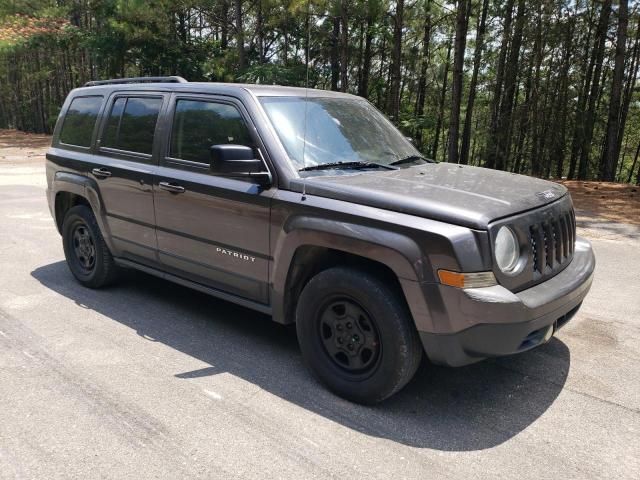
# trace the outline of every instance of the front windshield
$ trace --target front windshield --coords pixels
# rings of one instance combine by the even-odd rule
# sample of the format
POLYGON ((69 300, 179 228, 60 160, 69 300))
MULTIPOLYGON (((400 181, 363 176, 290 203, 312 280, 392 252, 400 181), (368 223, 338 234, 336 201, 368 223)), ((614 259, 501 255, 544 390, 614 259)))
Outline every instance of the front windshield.
POLYGON ((323 164, 339 162, 370 162, 387 165, 407 157, 420 156, 419 152, 413 146, 384 116, 365 100, 356 98, 306 97, 262 97, 261 102, 289 157, 297 170, 323 164), (306 110, 306 137, 305 134, 305 101, 307 101, 306 110))

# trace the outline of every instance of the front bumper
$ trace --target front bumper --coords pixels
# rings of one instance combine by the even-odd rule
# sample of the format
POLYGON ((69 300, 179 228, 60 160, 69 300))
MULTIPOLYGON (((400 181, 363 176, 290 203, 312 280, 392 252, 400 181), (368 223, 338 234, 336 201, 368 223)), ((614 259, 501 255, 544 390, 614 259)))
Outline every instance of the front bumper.
POLYGON ((575 314, 591 287, 595 266, 595 259, 590 243, 579 237, 575 245, 574 257, 567 267, 549 280, 521 292, 514 293, 501 286, 472 289, 459 289, 439 284, 424 285, 425 294, 429 306, 433 332, 419 331, 420 336, 427 355, 433 363, 454 366, 461 366, 487 358, 523 352, 546 342, 552 333, 567 323, 575 314))

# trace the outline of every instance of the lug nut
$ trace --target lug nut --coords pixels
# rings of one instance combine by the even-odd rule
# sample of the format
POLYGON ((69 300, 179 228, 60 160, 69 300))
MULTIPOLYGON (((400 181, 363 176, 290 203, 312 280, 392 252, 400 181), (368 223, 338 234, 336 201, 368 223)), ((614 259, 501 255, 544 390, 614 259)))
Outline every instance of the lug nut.
POLYGON ((344 342, 342 337, 338 337, 337 340, 337 341, 339 344, 343 344, 343 342, 344 342))
POLYGON ((351 322, 347 322, 346 326, 347 326, 348 329, 352 329, 352 324, 351 322))
POLYGON ((336 328, 338 331, 342 331, 343 329, 343 328, 342 324, 337 324, 336 328))

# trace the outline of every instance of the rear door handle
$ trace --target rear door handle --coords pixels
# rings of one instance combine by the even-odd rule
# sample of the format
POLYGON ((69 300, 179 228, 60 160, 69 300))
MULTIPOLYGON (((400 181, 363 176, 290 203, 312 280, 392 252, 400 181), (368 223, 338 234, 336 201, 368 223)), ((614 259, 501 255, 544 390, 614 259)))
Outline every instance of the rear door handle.
POLYGON ((185 192, 185 188, 179 185, 173 184, 175 183, 163 182, 159 182, 159 187, 164 190, 168 191, 172 193, 183 193, 185 192))
POLYGON ((93 168, 92 171, 93 175, 99 178, 107 178, 113 175, 112 174, 112 173, 104 168, 93 168))

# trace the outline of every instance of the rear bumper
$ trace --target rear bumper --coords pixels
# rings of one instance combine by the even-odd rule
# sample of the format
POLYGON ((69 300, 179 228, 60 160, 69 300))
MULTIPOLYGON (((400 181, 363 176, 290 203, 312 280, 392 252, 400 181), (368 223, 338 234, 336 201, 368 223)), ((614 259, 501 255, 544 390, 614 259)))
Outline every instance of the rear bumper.
POLYGON ((557 275, 543 283, 515 294, 501 286, 463 290, 438 284, 425 286, 427 302, 434 307, 430 309, 434 332, 419 332, 425 351, 432 362, 452 366, 460 366, 478 361, 484 358, 507 355, 525 351, 545 343, 553 332, 562 327, 574 316, 591 287, 595 266, 595 259, 589 242, 579 237, 576 242, 574 257, 570 265, 557 275))

